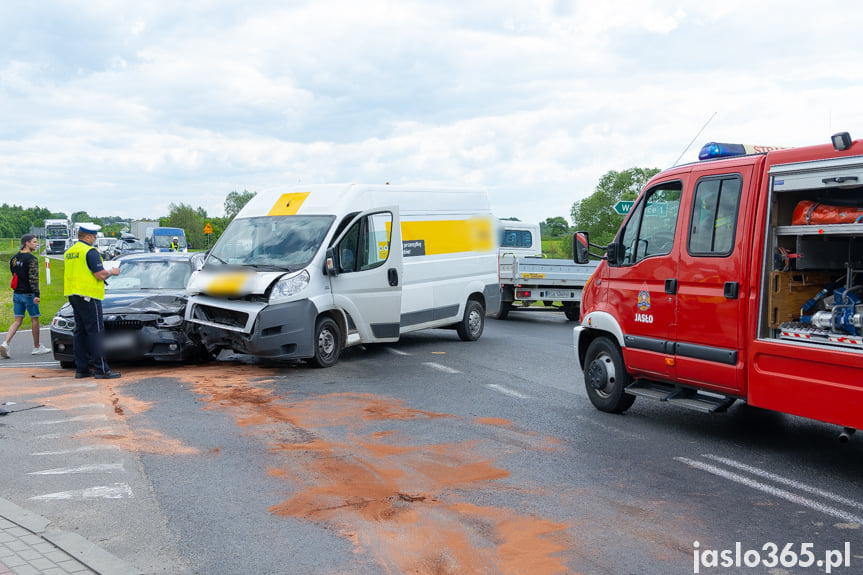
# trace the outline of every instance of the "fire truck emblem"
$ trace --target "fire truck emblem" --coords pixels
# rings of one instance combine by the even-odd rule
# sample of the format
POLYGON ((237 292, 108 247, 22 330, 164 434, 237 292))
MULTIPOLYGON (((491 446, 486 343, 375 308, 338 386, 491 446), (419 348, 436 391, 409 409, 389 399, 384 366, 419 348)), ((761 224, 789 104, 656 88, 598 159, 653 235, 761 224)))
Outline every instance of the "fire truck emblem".
POLYGON ((644 283, 641 288, 640 292, 638 293, 637 304, 638 309, 642 311, 646 311, 651 307, 649 290, 646 283, 644 283))

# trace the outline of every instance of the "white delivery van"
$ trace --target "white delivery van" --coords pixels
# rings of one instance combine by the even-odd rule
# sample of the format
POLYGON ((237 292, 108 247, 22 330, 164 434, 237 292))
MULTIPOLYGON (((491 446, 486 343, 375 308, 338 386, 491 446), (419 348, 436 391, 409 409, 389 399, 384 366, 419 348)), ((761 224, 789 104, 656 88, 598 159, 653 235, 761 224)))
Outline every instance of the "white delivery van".
POLYGON ((202 270, 196 272, 187 287, 192 294, 186 312, 186 320, 197 325, 204 345, 212 352, 224 349, 275 359, 310 358, 321 368, 336 364, 343 348, 361 343, 397 341, 401 334, 427 328, 454 328, 463 341, 477 340, 483 332, 485 313, 496 313, 500 302, 494 222, 487 193, 480 189, 438 189, 402 186, 347 184, 285 187, 258 193, 238 214, 213 247, 202 270))

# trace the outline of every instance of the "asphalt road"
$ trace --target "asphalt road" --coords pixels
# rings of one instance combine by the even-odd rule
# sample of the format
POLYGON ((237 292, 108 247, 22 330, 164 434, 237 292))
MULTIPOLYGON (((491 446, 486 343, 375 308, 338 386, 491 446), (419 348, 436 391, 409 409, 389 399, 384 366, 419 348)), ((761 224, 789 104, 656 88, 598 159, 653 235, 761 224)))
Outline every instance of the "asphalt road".
MULTIPOLYGON (((112 366, 125 376, 112 381, 76 380, 49 358, 19 353, 0 364, 0 403, 15 401, 11 409, 34 408, 0 417, 4 464, 0 468, 0 496, 55 521, 148 573, 495 573, 676 574, 700 573, 824 573, 829 561, 833 573, 863 573, 863 436, 840 445, 836 427, 737 404, 723 415, 704 415, 639 399, 624 416, 599 413, 587 400, 572 352, 572 325, 559 313, 513 313, 507 321, 489 320, 479 342, 461 343, 453 331, 433 330, 407 336, 397 343, 347 350, 337 366, 322 371, 302 364, 263 364, 244 357, 226 357, 205 366, 112 366)), ((13 344, 29 350, 29 333, 20 333, 13 344)))

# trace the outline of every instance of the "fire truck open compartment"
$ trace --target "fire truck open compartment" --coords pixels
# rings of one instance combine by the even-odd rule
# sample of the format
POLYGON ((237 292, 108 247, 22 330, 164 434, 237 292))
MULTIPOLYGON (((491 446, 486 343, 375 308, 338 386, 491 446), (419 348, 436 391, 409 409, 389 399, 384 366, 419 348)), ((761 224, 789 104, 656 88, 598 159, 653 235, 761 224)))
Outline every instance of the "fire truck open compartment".
POLYGON ((770 171, 770 189, 766 246, 764 256, 759 338, 778 339, 805 345, 815 345, 863 351, 863 157, 853 157, 771 166, 770 171))

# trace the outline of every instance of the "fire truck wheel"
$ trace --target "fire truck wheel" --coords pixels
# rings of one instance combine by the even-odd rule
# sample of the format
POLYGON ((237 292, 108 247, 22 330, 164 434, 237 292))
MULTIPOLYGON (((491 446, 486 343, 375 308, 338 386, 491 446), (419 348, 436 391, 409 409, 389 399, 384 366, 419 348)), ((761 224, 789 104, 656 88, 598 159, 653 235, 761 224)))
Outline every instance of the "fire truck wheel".
POLYGON ((315 354, 313 360, 318 367, 325 368, 335 365, 338 361, 341 350, 341 336, 339 328, 335 321, 328 317, 322 317, 317 320, 315 329, 314 346, 315 354))
POLYGON ((592 341, 588 347, 585 357, 584 377, 587 395, 595 407, 602 411, 610 413, 620 413, 631 407, 636 397, 626 393, 625 389, 631 381, 630 375, 626 372, 621 351, 615 342, 608 337, 602 336, 592 341))
POLYGON ((475 300, 468 300, 462 321, 457 324, 456 329, 458 336, 463 341, 475 341, 479 339, 483 332, 484 324, 485 311, 481 303, 475 300))

